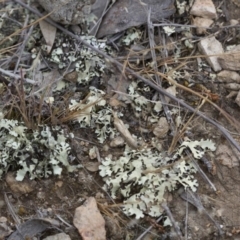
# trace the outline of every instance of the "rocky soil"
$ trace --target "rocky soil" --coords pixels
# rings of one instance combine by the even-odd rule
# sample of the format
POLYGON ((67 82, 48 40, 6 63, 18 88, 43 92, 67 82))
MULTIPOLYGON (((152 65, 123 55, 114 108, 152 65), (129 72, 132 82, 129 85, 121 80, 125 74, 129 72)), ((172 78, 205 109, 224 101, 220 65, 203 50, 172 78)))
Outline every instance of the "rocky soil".
POLYGON ((0 1, 0 173, 1 179, 0 210, 0 239, 43 239, 47 240, 62 239, 105 240, 196 239, 240 239, 240 184, 239 170, 240 148, 240 28, 239 17, 240 5, 239 1, 201 0, 157 1, 151 0, 115 1, 91 0, 77 1, 30 1, 0 1), (40 17, 52 11, 49 20, 42 21, 40 17))

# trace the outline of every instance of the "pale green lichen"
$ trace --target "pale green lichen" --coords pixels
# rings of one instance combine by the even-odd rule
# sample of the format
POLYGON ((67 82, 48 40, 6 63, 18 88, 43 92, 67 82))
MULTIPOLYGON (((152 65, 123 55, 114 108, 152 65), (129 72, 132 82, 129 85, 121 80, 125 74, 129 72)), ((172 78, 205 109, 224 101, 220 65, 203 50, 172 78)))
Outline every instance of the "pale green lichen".
MULTIPOLYGON (((60 69, 66 68, 70 66, 74 67, 78 74, 78 80, 77 78, 78 83, 83 84, 87 84, 95 76, 101 76, 106 68, 106 63, 104 58, 89 48, 83 45, 75 39, 61 35, 56 38, 55 47, 52 52, 50 57, 47 59, 52 62, 57 64, 60 69)), ((81 36, 82 39, 97 49, 109 54, 112 52, 112 49, 108 46, 104 40, 99 40, 92 36, 81 36)))
POLYGON ((16 178, 18 181, 22 181, 27 173, 31 179, 42 177, 47 177, 50 175, 61 175, 64 166, 71 173, 77 166, 70 165, 69 158, 71 148, 68 142, 71 134, 65 134, 61 127, 57 126, 52 127, 44 125, 38 126, 39 130, 33 130, 29 129, 21 122, 15 120, 1 119, 0 124, 0 177, 7 172, 10 167, 13 169, 17 169, 17 174, 16 178))
POLYGON ((169 37, 173 32, 174 34, 176 30, 174 26, 164 26, 163 29, 166 35, 167 34, 169 37))
POLYGON ((161 205, 164 201, 164 195, 166 191, 172 191, 176 189, 179 184, 186 188, 190 188, 192 191, 196 191, 198 184, 193 174, 197 171, 193 163, 180 158, 183 157, 183 151, 188 148, 193 154, 194 158, 198 159, 202 157, 206 150, 215 151, 215 144, 210 140, 202 140, 200 141, 184 141, 174 155, 175 156, 169 157, 165 156, 161 153, 148 148, 140 150, 131 150, 127 145, 123 156, 122 156, 117 160, 113 160, 110 156, 104 159, 99 167, 101 176, 102 176, 105 182, 104 189, 110 191, 112 197, 115 198, 119 195, 121 195, 125 198, 123 210, 126 215, 135 215, 136 218, 142 218, 146 214, 155 217, 160 216, 162 213, 161 205))
POLYGON ((158 121, 158 112, 159 114, 162 110, 162 105, 161 101, 151 101, 145 97, 144 97, 140 91, 149 92, 150 92, 150 90, 149 86, 148 86, 141 88, 138 87, 138 84, 142 82, 132 82, 129 86, 128 88, 129 96, 131 99, 132 103, 131 103, 135 110, 135 115, 145 117, 142 115, 148 116, 148 122, 149 120, 152 124, 153 123, 158 121), (137 113, 141 113, 140 115, 137 113))
POLYGON ((103 143, 106 139, 110 135, 114 136, 116 132, 115 127, 114 129, 112 124, 113 120, 112 111, 110 107, 106 102, 107 101, 103 98, 105 94, 103 91, 90 86, 90 91, 87 97, 83 100, 78 101, 72 100, 69 107, 70 111, 78 111, 78 115, 75 120, 79 123, 81 128, 89 127, 96 130, 95 132, 100 143, 103 143))
POLYGON ((187 2, 188 1, 180 1, 182 2, 176 1, 176 6, 179 14, 182 15, 184 13, 185 13, 187 5, 188 5, 187 2))
POLYGON ((142 33, 139 29, 133 28, 129 28, 126 32, 126 34, 122 37, 121 41, 123 45, 129 46, 131 44, 135 43, 139 40, 140 40, 142 33))

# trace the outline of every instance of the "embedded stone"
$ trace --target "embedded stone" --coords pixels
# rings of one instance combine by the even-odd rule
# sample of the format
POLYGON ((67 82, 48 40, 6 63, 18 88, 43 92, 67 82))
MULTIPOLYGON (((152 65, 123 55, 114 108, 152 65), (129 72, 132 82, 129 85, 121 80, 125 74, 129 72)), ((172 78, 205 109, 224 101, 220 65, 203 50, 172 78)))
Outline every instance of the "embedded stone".
POLYGON ((206 18, 213 19, 217 18, 217 14, 216 9, 212 1, 210 0, 195 0, 195 1, 190 12, 192 15, 206 18))
POLYGON ((209 64, 213 69, 215 71, 220 71, 222 68, 218 61, 218 56, 224 53, 224 51, 221 43, 214 37, 209 37, 211 38, 206 38, 201 40, 198 44, 199 51, 206 56, 207 54, 206 59, 209 64))
POLYGON ((206 33, 206 29, 211 26, 211 25, 214 21, 210 19, 198 17, 197 17, 193 19, 193 23, 196 27, 197 25, 197 27, 196 31, 197 35, 201 35, 205 33, 206 33))
POLYGON ((219 55, 218 60, 222 68, 228 70, 239 71, 240 69, 240 45, 238 45, 236 46, 230 50, 225 52, 225 54, 223 54, 219 55))

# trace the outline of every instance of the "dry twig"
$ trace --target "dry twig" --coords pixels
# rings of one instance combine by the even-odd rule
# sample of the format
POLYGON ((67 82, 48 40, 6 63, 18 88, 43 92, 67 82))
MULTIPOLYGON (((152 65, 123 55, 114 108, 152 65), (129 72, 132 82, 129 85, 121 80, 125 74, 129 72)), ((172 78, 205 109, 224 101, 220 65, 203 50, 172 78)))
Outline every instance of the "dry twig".
POLYGON ((181 193, 180 196, 181 198, 195 206, 198 210, 200 214, 203 213, 207 215, 210 220, 214 223, 218 230, 220 235, 224 234, 220 226, 212 217, 203 206, 201 200, 197 194, 192 192, 191 190, 187 189, 187 190, 181 193))
POLYGON ((176 221, 175 221, 173 216, 171 212, 166 203, 163 203, 162 206, 163 210, 164 209, 170 220, 177 235, 180 240, 184 239, 182 237, 182 235, 178 226, 177 225, 176 221))

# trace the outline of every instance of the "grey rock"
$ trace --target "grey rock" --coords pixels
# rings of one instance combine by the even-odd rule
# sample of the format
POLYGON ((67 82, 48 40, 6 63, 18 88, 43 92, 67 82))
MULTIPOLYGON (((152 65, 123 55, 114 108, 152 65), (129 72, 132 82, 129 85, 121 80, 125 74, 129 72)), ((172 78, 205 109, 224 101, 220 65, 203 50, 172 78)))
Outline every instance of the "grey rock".
POLYGON ((74 25, 82 23, 84 18, 91 12, 91 6, 93 2, 94 1, 88 0, 38 0, 39 3, 48 13, 52 12, 50 16, 54 21, 64 24, 67 24, 74 25))
POLYGON ((19 240, 26 239, 28 236, 30 240, 31 239, 36 235, 43 232, 52 226, 51 225, 49 222, 42 219, 31 219, 27 221, 18 226, 17 230, 10 235, 8 239, 9 240, 19 240))
POLYGON ((143 1, 135 0, 126 0, 116 1, 105 15, 104 13, 109 2, 109 0, 39 0, 39 2, 48 13, 52 12, 50 16, 54 21, 64 24, 76 25, 77 24, 85 24, 90 22, 91 34, 94 34, 98 31, 97 37, 101 38, 102 37, 120 32, 134 26, 138 26, 147 23, 148 9, 151 8, 151 20, 155 22, 159 21, 172 15, 175 11, 174 0, 141 0, 143 1), (95 24, 102 16, 104 16, 101 23, 95 24), (94 21, 95 26, 94 28, 92 18, 94 18, 95 22, 94 21))
POLYGON ((122 0, 120 1, 116 1, 112 8, 108 11, 102 22, 98 32, 97 37, 101 38, 107 35, 114 34, 125 30, 131 27, 138 26, 147 23, 148 12, 148 8, 151 8, 151 19, 153 22, 157 22, 172 15, 175 11, 174 2, 173 0, 141 0, 143 1, 135 0, 122 0))

